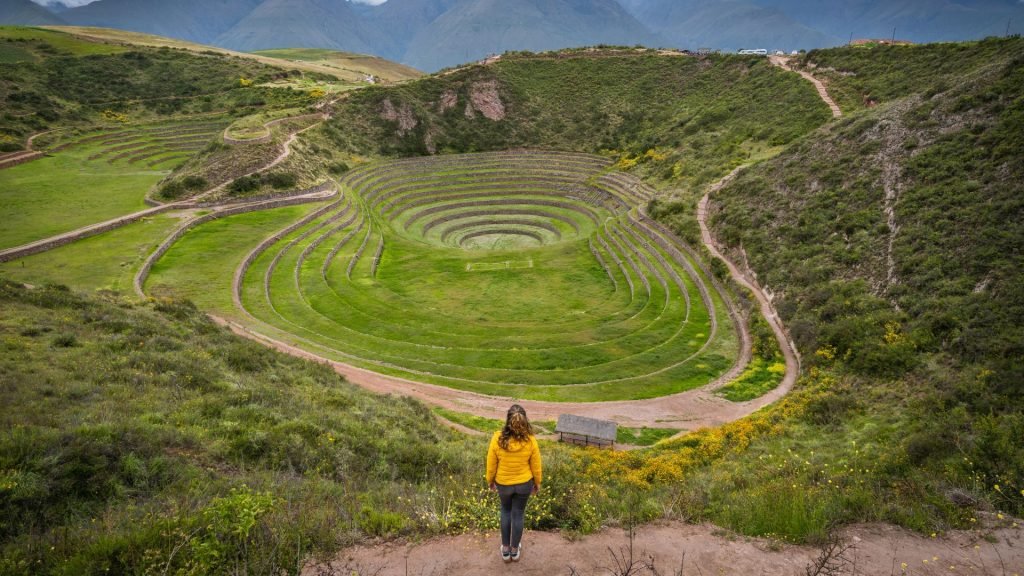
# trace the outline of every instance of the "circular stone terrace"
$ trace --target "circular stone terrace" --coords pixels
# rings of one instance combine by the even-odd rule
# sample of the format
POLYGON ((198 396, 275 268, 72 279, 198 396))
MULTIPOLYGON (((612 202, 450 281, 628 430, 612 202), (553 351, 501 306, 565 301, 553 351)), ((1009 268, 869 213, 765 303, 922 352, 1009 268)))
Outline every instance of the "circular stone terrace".
POLYGON ((687 245, 641 212, 652 191, 631 176, 612 171, 606 158, 591 155, 544 151, 503 152, 400 160, 357 167, 342 180, 343 198, 262 242, 239 267, 235 281, 236 303, 246 313, 248 332, 280 348, 332 361, 352 380, 380 391, 408 393, 452 409, 488 413, 513 398, 542 413, 572 411, 634 423, 679 427, 731 418, 737 406, 708 393, 744 367, 750 345, 728 302, 687 245))

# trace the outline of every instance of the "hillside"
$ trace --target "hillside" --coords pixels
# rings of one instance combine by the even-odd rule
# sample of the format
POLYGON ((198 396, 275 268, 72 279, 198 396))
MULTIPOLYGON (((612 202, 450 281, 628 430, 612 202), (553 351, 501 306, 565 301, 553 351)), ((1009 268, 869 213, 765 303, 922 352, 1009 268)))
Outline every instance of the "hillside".
POLYGON ((1011 24, 1011 33, 1020 33, 1024 9, 1024 4, 1010 0, 916 0, 897 2, 889 2, 882 0, 856 0, 823 4, 815 0, 759 0, 759 4, 781 10, 798 22, 844 41, 852 34, 854 38, 890 38, 895 30, 897 38, 918 42, 931 42, 976 39, 992 36, 1003 36, 1007 31, 1007 25, 1011 24))
POLYGON ((379 32, 376 38, 375 47, 381 55, 396 61, 403 61, 410 41, 419 32, 454 6, 459 0, 390 0, 377 6, 357 4, 353 7, 359 8, 361 16, 379 32))
POLYGON ((770 147, 782 145, 818 126, 829 117, 827 108, 803 81, 756 58, 726 57, 698 58, 631 50, 570 51, 548 54, 505 57, 495 64, 469 67, 447 75, 431 77, 398 87, 374 88, 359 92, 342 104, 326 133, 341 150, 398 154, 481 151, 526 146, 607 153, 627 166, 640 164, 645 173, 697 187, 725 174, 734 166, 770 147), (750 99, 751 94, 774 95, 750 99))
POLYGON ((229 56, 248 59, 279 68, 313 73, 317 75, 327 75, 343 81, 353 83, 362 82, 366 73, 386 82, 399 81, 421 76, 421 72, 406 66, 374 56, 326 49, 295 49, 291 48, 250 52, 242 52, 166 37, 115 29, 74 26, 53 26, 49 29, 68 33, 90 42, 109 43, 124 43, 139 46, 178 48, 199 53, 217 53, 229 56))
MULTIPOLYGON (((270 574, 316 572, 357 544, 425 540, 433 554, 450 557, 485 540, 494 566, 495 501, 480 479, 486 440, 511 398, 599 400, 619 417, 652 417, 629 398, 669 406, 684 387, 699 380, 702 403, 735 415, 685 433, 701 414, 619 427, 630 450, 583 449, 543 440, 545 482, 527 513, 528 528, 583 538, 602 529, 666 521, 673 555, 687 524, 709 523, 715 551, 752 547, 741 536, 761 536, 758 546, 811 559, 833 543, 863 546, 857 522, 896 523, 933 556, 906 559, 929 575, 943 550, 966 552, 951 573, 992 572, 991 557, 1018 559, 1024 501, 1024 330, 1024 100, 1024 41, 1017 37, 968 43, 814 50, 789 62, 825 82, 846 116, 835 120, 809 81, 762 58, 609 47, 504 55, 498 60, 392 85, 365 87, 330 105, 306 65, 328 68, 356 57, 297 48, 255 58, 194 47, 126 45, 46 29, 0 28, 0 86, 5 144, 18 148, 35 131, 63 128, 36 141, 49 155, 0 172, 0 247, 140 209, 150 184, 172 199, 224 182, 208 205, 178 205, 103 233, 0 265, 0 574, 270 574), (494 411, 470 401, 436 410, 398 395, 375 396, 338 377, 342 369, 364 378, 403 374, 428 401, 438 373, 487 395, 494 411), (714 243, 764 288, 802 356, 801 371, 783 365, 772 318, 700 241, 696 200, 708 191, 714 243), (304 197, 295 189, 322 182, 321 195, 304 197)), ((895 538, 885 537, 872 562, 896 569, 895 538)), ((549 550, 535 558, 561 563, 571 556, 549 550)), ((550 533, 533 542, 570 546, 550 533)))
POLYGON ((377 511, 372 503, 394 501, 419 482, 426 488, 467 467, 466 446, 451 432, 437 426, 431 413, 419 404, 395 399, 385 400, 355 388, 321 366, 284 356, 230 335, 188 304, 168 302, 136 303, 115 299, 84 298, 57 288, 29 290, 0 279, 0 328, 7 351, 1 356, 4 411, 0 419, 0 572, 7 574, 145 572, 155 565, 206 574, 225 573, 242 561, 252 569, 293 566, 308 554, 334 550, 351 538, 351 529, 384 535, 402 528, 403 518, 377 511), (250 513, 249 524, 236 524, 237 513, 250 513), (46 553, 32 543, 52 541, 46 553), (183 554, 167 554, 173 547, 184 547, 183 554))
POLYGON ((364 76, 371 75, 379 81, 390 82, 410 80, 423 76, 421 72, 413 68, 374 56, 362 54, 314 48, 289 48, 254 51, 253 55, 286 61, 292 65, 303 66, 316 66, 318 70, 331 72, 341 78, 351 78, 354 74, 354 80, 364 80, 364 76))
POLYGON ((977 474, 985 483, 1016 486, 1004 502, 1020 507, 1024 457, 1018 440, 1024 432, 1021 391, 1024 302, 1021 250, 1024 240, 1024 176, 1019 159, 1023 154, 1024 41, 1013 39, 962 45, 936 45, 870 52, 847 49, 814 52, 805 63, 835 69, 831 84, 838 92, 859 91, 886 95, 878 106, 818 132, 769 161, 745 171, 712 198, 712 222, 722 243, 775 293, 777 306, 809 363, 841 370, 854 386, 905 387, 910 396, 904 401, 911 420, 903 440, 910 463, 930 468, 945 463, 950 469, 942 479, 955 487, 957 479, 977 474), (897 90, 882 92, 889 73, 885 61, 900 62, 904 84, 897 90))
POLYGON ((176 38, 201 43, 209 44, 220 34, 233 26, 260 5, 263 0, 219 0, 212 2, 205 0, 177 0, 170 2, 147 0, 102 0, 65 11, 62 18, 68 23, 83 26, 113 28, 176 38))
POLYGON ((9 54, 0 79, 0 103, 10 115, 0 128, 5 139, 20 143, 31 133, 108 122, 114 117, 116 123, 178 114, 199 113, 277 101, 281 103, 302 100, 301 95, 257 87, 244 88, 238 78, 251 78, 260 83, 289 75, 287 71, 251 59, 237 58, 214 52, 202 53, 141 46, 133 47, 78 37, 61 31, 12 27, 5 27, 0 30, 9 54))

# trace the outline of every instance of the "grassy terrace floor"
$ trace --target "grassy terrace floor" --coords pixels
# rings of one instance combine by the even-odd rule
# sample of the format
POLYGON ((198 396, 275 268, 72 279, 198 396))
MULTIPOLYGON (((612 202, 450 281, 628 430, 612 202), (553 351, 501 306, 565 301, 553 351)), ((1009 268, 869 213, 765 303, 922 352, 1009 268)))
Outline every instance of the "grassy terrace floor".
POLYGON ((644 194, 623 175, 607 175, 603 158, 578 154, 519 152, 404 160, 361 168, 345 177, 346 197, 322 208, 293 208, 227 218, 203 226, 185 236, 155 267, 147 291, 189 297, 202 307, 252 324, 261 332, 324 356, 384 373, 476 392, 541 400, 580 401, 651 398, 698 387, 723 374, 735 361, 738 343, 724 302, 680 244, 643 224, 633 212, 644 194), (258 245, 238 290, 245 312, 232 308, 231 275, 258 245), (277 232, 278 241, 260 243, 277 232))
POLYGON ((9 248, 144 209, 146 192, 170 170, 210 143, 226 125, 225 121, 214 118, 173 123, 116 127, 60 139, 46 157, 0 171, 0 248, 9 248))

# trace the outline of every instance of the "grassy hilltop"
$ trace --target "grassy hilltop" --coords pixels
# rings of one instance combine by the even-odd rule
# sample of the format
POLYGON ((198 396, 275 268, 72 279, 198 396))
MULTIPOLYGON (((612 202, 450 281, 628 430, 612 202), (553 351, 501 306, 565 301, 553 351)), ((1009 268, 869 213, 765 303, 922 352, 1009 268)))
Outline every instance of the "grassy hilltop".
MULTIPOLYGON (((392 354, 415 368, 430 364, 415 326, 438 319, 420 303, 445 292, 428 280, 438 270, 481 305, 481 317, 438 324, 437 332, 459 341, 511 312, 469 289, 466 274, 502 263, 512 284, 495 284, 493 293, 516 297, 531 277, 513 276, 510 254, 536 253, 563 267, 536 271, 556 286, 582 283, 571 304, 584 311, 612 293, 640 313, 651 314, 651 329, 624 335, 623 349, 667 334, 659 319, 680 318, 686 285, 669 250, 646 242, 611 196, 588 196, 553 205, 550 194, 572 170, 598 171, 566 182, 595 187, 628 171, 656 189, 647 212, 696 246, 695 204, 708 185, 744 164, 735 180, 711 196, 710 224, 719 242, 767 288, 803 356, 804 372, 791 395, 747 418, 631 452, 581 450, 545 443, 546 491, 531 504, 531 527, 587 534, 603 525, 665 518, 713 522, 735 531, 790 542, 823 542, 838 524, 887 521, 928 534, 975 526, 982 514, 1024 514, 1024 448, 1022 248, 1024 40, 1010 39, 907 47, 842 48, 808 53, 797 64, 826 80, 847 116, 834 122, 810 84, 757 58, 699 58, 617 48, 516 55, 399 85, 363 89, 336 103, 334 119, 303 134, 283 170, 329 175, 346 183, 349 204, 297 206, 230 216, 190 230, 155 266, 146 302, 102 291, 86 296, 49 283, 124 292, 140 261, 177 223, 175 212, 0 267, 0 312, 0 574, 299 572, 303 561, 366 539, 495 529, 497 519, 481 480, 485 440, 447 431, 421 403, 364 393, 322 366, 281 355, 214 326, 195 305, 162 295, 188 295, 203 310, 242 316, 232 303, 232 274, 260 241, 307 217, 256 258, 240 285, 242 304, 277 330, 301 323, 318 346, 340 342, 369 356, 392 354), (458 228, 427 202, 464 201, 436 180, 504 178, 510 162, 500 156, 472 168, 404 157, 518 147, 579 152, 519 157, 547 187, 485 193, 532 203, 500 217, 522 246, 488 226, 458 228), (491 238, 501 250, 469 262, 461 251, 491 238), (620 270, 595 265, 591 253, 622 258, 620 270), (387 274, 400 267, 425 273, 413 283, 387 274), (353 326, 373 338, 350 340, 353 326), (400 304, 413 312, 385 317, 400 304)), ((54 122, 72 127, 71 149, 0 173, 25 180, 40 162, 84 163, 123 177, 149 162, 167 183, 203 174, 228 148, 174 149, 165 132, 186 129, 210 139, 243 116, 306 110, 307 93, 238 84, 238 78, 278 74, 256 61, 156 48, 133 48, 45 32, 3 31, 29 37, 0 44, 0 95, 12 108, 1 127, 15 141, 54 122), (197 124, 183 115, 245 104, 251 98, 266 100, 254 109, 197 124), (89 71, 136 70, 139 80, 92 88, 89 71), (115 134, 116 119, 98 131, 96 121, 110 108, 135 120, 115 134), (164 81, 183 98, 157 101, 164 81)), ((484 357, 455 347, 438 353, 455 376, 484 357)), ((550 324, 580 328, 572 344, 591 342, 592 320, 582 315, 550 324)), ((140 202, 148 186, 134 183, 119 194, 114 214, 140 202)), ((547 346, 542 331, 518 333, 501 325, 500 338, 547 346)), ((565 308, 545 299, 528 320, 541 324, 565 308)), ((45 233, 43 225, 23 223, 0 231, 29 239, 45 233)), ((486 431, 495 423, 448 411, 445 416, 486 431)), ((556 348, 530 358, 545 370, 561 361, 556 348)), ((65 184, 52 209, 74 214, 65 184)), ((477 209, 456 205, 460 218, 477 209)), ((233 126, 258 131, 257 121, 233 126)))

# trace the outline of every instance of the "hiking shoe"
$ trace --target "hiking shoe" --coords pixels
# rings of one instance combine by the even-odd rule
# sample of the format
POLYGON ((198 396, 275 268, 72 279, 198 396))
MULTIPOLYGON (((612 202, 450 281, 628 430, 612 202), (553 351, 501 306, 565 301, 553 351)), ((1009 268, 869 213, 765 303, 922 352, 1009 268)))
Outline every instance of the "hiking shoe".
POLYGON ((511 553, 509 549, 503 546, 500 549, 501 556, 503 561, 507 563, 511 561, 511 553))
POLYGON ((511 551, 511 561, 516 562, 520 560, 522 549, 522 543, 520 546, 511 551))

